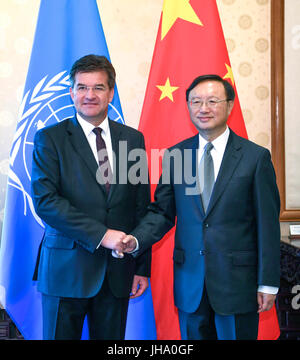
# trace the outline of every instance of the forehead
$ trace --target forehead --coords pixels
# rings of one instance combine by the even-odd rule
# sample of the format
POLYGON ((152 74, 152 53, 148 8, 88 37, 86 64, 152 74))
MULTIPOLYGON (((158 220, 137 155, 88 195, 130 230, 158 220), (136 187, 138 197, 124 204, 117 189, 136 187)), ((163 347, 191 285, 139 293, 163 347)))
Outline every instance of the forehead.
POLYGON ((190 97, 202 97, 217 96, 215 97, 225 96, 225 89, 222 83, 218 81, 208 80, 206 81, 200 82, 197 86, 192 89, 190 93, 190 97))
POLYGON ((101 84, 108 85, 108 76, 106 72, 104 71, 98 70, 100 71, 86 72, 80 72, 76 73, 75 78, 75 83, 79 84, 78 83, 86 85, 90 85, 101 84))

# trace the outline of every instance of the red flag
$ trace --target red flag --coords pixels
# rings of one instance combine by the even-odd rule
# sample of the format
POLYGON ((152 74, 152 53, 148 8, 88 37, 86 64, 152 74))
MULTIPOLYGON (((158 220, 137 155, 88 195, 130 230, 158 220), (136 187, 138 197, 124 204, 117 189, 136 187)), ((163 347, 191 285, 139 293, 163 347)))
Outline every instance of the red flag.
MULTIPOLYGON (((188 137, 194 135, 197 131, 190 121, 185 100, 185 91, 196 77, 203 74, 217 74, 226 79, 235 87, 234 80, 217 7, 215 0, 164 0, 162 12, 150 72, 139 128, 145 135, 146 146, 151 165, 151 149, 165 149, 188 137)), ((173 296, 173 271, 172 256, 174 245, 174 228, 161 241, 153 246, 153 254, 151 284, 157 331, 157 338, 161 340, 174 339, 180 339, 180 334, 177 311, 174 305, 173 296)), ((229 127, 239 135, 248 138, 239 102, 238 96, 236 96, 234 108, 228 121, 229 127)), ((154 174, 150 165, 150 174, 152 182, 151 191, 153 196, 157 182, 153 183, 154 174)))
POLYGON ((261 313, 259 319, 258 338, 256 339, 261 340, 276 340, 279 338, 280 334, 280 330, 275 305, 273 305, 273 307, 268 311, 261 313))

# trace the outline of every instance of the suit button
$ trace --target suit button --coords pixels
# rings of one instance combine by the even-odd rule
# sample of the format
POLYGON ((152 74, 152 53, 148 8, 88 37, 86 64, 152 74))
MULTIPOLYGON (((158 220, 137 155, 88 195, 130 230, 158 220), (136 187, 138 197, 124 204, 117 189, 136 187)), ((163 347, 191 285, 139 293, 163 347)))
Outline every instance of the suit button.
POLYGON ((204 224, 205 228, 208 228, 209 227, 208 223, 206 223, 204 224))
POLYGON ((200 250, 199 254, 202 255, 204 255, 204 250, 200 250))

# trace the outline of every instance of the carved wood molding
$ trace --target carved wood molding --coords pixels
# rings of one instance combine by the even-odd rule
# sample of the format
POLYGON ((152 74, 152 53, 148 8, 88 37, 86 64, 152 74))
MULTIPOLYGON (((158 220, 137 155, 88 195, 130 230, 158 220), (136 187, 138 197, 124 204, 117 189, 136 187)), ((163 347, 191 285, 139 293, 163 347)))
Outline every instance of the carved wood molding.
POLYGON ((285 170, 285 126, 284 81, 284 10, 285 0, 272 0, 271 3, 271 118, 272 116, 271 124, 272 158, 276 173, 278 186, 280 194, 281 202, 280 221, 300 221, 300 209, 294 210, 286 209, 286 193, 285 170))

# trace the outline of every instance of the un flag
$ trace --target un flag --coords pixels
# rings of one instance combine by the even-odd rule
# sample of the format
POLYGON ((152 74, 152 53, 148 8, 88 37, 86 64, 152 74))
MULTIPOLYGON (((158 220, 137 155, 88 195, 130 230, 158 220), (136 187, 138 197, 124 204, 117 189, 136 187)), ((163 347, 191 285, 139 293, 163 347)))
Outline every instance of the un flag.
MULTIPOLYGON (((10 163, 4 220, 0 253, 0 301, 26 339, 42 339, 42 324, 41 295, 37 291, 32 278, 39 245, 43 235, 44 227, 43 223, 34 210, 30 191, 31 161, 34 135, 38 129, 61 121, 74 115, 74 108, 69 93, 69 71, 74 61, 83 56, 89 54, 103 55, 110 59, 97 6, 96 0, 41 0, 36 30, 23 98, 20 108, 17 126, 10 155, 10 163)), ((124 123, 118 92, 115 87, 115 96, 109 107, 109 119, 124 123)), ((133 326, 128 326, 127 338, 153 338, 153 329, 143 334, 135 335, 133 326)), ((141 303, 133 304, 143 317, 145 301, 152 306, 151 295, 148 291, 141 303)), ((138 315, 129 309, 129 317, 138 315)), ((154 323, 149 318, 148 323, 154 323)), ((133 318, 132 323, 138 321, 133 318)))

